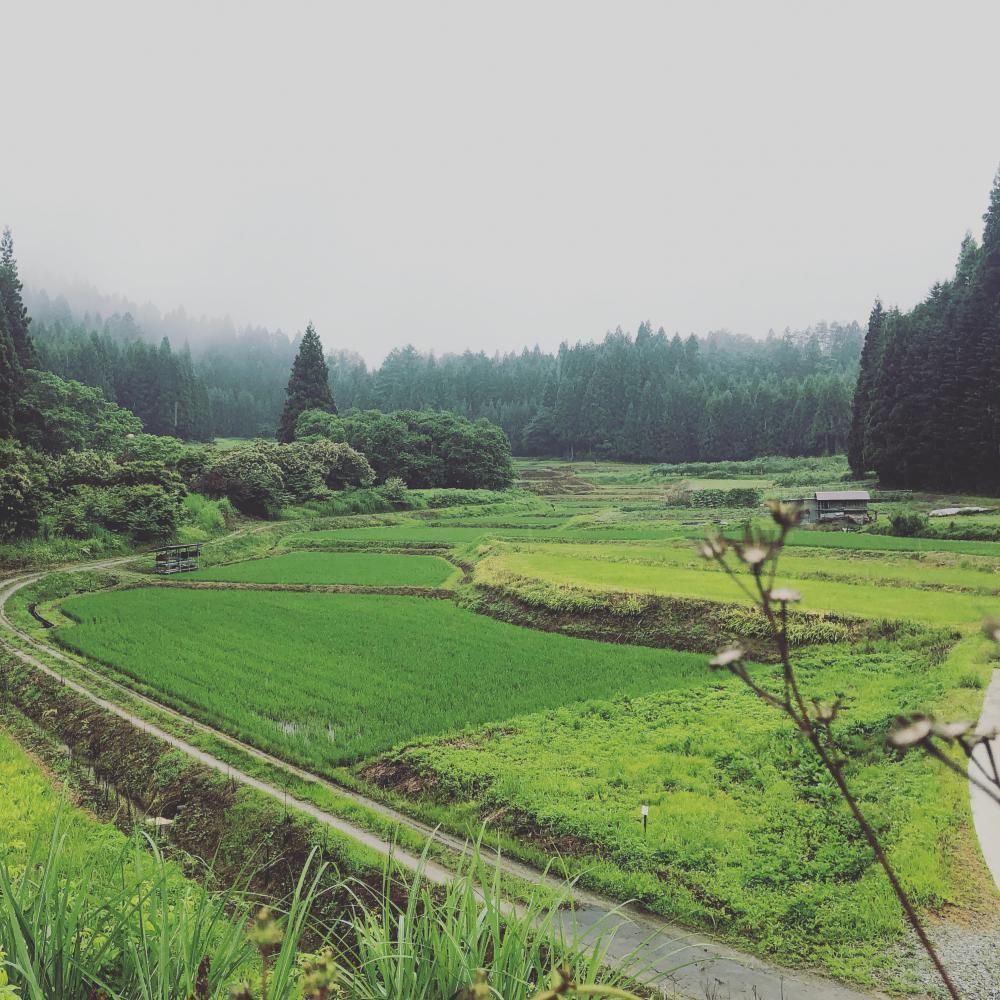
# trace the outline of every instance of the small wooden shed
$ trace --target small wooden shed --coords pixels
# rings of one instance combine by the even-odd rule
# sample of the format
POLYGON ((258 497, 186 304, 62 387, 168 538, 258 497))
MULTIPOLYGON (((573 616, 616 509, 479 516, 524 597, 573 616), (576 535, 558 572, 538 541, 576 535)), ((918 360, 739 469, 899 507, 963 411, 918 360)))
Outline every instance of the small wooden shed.
POLYGON ((861 525, 869 523, 874 519, 869 509, 871 498, 869 491, 856 490, 854 491, 817 491, 812 497, 794 498, 788 501, 800 504, 803 512, 802 523, 807 524, 827 523, 845 521, 861 525))
POLYGON ((163 575, 189 571, 197 569, 201 548, 201 543, 191 543, 187 544, 178 544, 159 547, 155 551, 155 573, 163 575))

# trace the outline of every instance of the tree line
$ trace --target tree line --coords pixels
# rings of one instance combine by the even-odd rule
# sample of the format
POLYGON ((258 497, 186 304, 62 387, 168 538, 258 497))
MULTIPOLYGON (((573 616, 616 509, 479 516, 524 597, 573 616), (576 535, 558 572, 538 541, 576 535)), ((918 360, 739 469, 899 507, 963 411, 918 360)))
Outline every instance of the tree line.
MULTIPOLYGON (((516 454, 668 462, 753 458, 762 454, 821 455, 844 450, 850 425, 850 407, 863 335, 858 324, 826 324, 757 340, 720 331, 703 338, 671 336, 643 322, 634 335, 616 329, 598 343, 563 344, 555 354, 537 349, 491 356, 479 351, 440 355, 424 354, 410 346, 392 351, 380 366, 369 368, 355 352, 340 349, 329 354, 329 387, 341 410, 443 410, 474 420, 484 418, 504 429, 516 454)), ((148 429, 192 440, 226 437, 272 437, 281 419, 288 371, 303 341, 259 329, 220 331, 201 350, 174 349, 166 336, 155 345, 130 313, 74 319, 67 305, 44 298, 35 331, 42 365, 62 376, 101 387, 108 397, 138 414, 148 429)), ((293 427, 284 425, 281 436, 287 441, 293 427)))
POLYGON ((643 322, 633 336, 619 329, 598 343, 563 344, 554 356, 536 349, 490 358, 480 352, 434 357, 409 347, 393 351, 378 368, 370 371, 359 357, 342 352, 332 357, 332 391, 342 407, 393 409, 444 409, 472 418, 484 417, 502 428, 511 440, 515 454, 548 457, 596 457, 630 461, 672 462, 753 458, 765 454, 820 455, 843 451, 850 424, 850 406, 863 334, 858 324, 821 324, 809 330, 757 340, 720 331, 705 338, 671 336, 643 322))
POLYGON ((934 285, 926 299, 908 312, 885 308, 877 301, 869 319, 855 395, 848 456, 853 471, 859 475, 875 470, 882 485, 897 487, 976 490, 995 495, 1000 486, 1000 171, 992 187, 981 244, 969 233, 963 240, 953 278, 934 285))

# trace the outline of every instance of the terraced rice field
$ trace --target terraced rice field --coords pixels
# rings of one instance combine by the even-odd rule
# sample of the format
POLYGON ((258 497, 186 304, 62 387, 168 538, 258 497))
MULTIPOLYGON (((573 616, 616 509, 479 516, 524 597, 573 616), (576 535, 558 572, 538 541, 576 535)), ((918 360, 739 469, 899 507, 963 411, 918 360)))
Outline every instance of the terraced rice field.
MULTIPOLYGON (((749 513, 665 507, 666 490, 685 479, 624 465, 563 464, 554 477, 584 484, 580 495, 514 496, 511 501, 334 522, 311 532, 298 524, 270 545, 295 551, 202 571, 187 578, 219 581, 454 588, 447 601, 401 596, 146 588, 70 598, 63 607, 78 623, 58 627, 55 637, 138 687, 236 736, 318 771, 386 786, 416 814, 457 831, 478 831, 484 820, 510 850, 543 865, 557 855, 588 884, 791 963, 808 963, 857 981, 905 984, 896 974, 903 919, 834 791, 794 732, 733 679, 708 672, 704 656, 624 644, 622 620, 639 633, 646 604, 619 613, 604 644, 505 623, 472 611, 497 577, 537 587, 519 622, 587 634, 578 616, 605 614, 599 597, 622 592, 732 603, 746 599, 731 579, 693 554, 693 542, 715 518, 732 531, 749 513), (473 584, 459 584, 454 566, 436 555, 400 553, 436 548, 473 567, 473 584), (650 828, 644 837, 638 815, 641 804, 650 806, 650 828), (562 598, 587 591, 583 606, 562 598)), ((988 898, 969 828, 966 789, 919 755, 900 761, 884 751, 884 735, 898 712, 930 711, 949 718, 976 717, 993 667, 978 624, 1000 608, 1000 543, 895 538, 872 533, 793 531, 780 580, 802 591, 804 610, 917 623, 888 638, 795 651, 807 697, 843 704, 835 729, 863 807, 885 836, 893 860, 925 910, 966 913, 988 898)), ((726 488, 766 483, 769 472, 755 462, 750 479, 698 467, 688 484, 726 488)), ((810 476, 843 475, 842 463, 815 459, 810 476)), ((781 685, 772 667, 754 666, 758 680, 781 685)), ((525 464, 536 486, 547 465, 525 464)))
MULTIPOLYGON (((526 551, 510 551, 493 557, 476 569, 478 573, 505 571, 515 576, 601 592, 618 591, 696 598, 747 604, 751 602, 735 581, 715 566, 658 565, 604 560, 592 553, 590 558, 583 558, 562 546, 535 546, 526 551)), ((792 575, 780 572, 777 583, 798 589, 803 594, 802 609, 836 613, 854 617, 916 621, 930 625, 975 630, 1000 604, 1000 598, 993 596, 928 590, 902 584, 902 579, 879 582, 835 582, 792 575)), ((824 564, 819 559, 810 563, 816 571, 824 564)))
POLYGON ((280 555, 219 566, 208 567, 185 575, 183 579, 281 584, 335 584, 389 587, 439 587, 455 584, 462 572, 442 557, 388 553, 318 552, 288 552, 280 555))
POLYGON ((474 614, 445 601, 396 596, 146 588, 83 596, 67 602, 64 609, 80 623, 58 628, 56 638, 70 648, 105 663, 168 702, 261 747, 324 769, 390 748, 406 740, 488 722, 500 722, 518 713, 596 698, 698 685, 705 680, 704 658, 696 655, 628 646, 614 647, 520 628, 474 614))

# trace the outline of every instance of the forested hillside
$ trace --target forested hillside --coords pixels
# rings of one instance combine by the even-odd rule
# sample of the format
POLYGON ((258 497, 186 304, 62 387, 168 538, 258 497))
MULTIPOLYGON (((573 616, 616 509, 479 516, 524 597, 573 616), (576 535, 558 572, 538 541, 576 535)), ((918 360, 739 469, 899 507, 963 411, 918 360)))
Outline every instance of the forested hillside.
POLYGON ((885 308, 877 301, 870 317, 855 398, 849 452, 852 469, 858 474, 874 469, 885 486, 978 490, 993 494, 1000 485, 1000 172, 992 190, 981 246, 970 233, 963 239, 954 278, 934 285, 926 300, 907 313, 885 308))
MULTIPOLYGON (((392 351, 380 366, 371 370, 358 354, 327 332, 332 393, 340 409, 445 410, 474 419, 484 417, 504 429, 517 454, 668 462, 749 458, 764 454, 817 455, 844 450, 850 421, 850 406, 863 334, 857 324, 824 324, 760 341, 724 332, 684 339, 642 323, 634 336, 617 329, 599 343, 563 344, 555 355, 536 349, 492 357, 482 352, 434 356, 406 347, 392 351)), ((129 311, 104 318, 94 312, 75 317, 66 302, 39 295, 33 300, 34 332, 43 365, 61 376, 101 387, 108 397, 136 412, 149 430, 187 438, 274 436, 284 402, 287 374, 300 342, 280 333, 188 320, 182 313, 163 318, 147 310, 141 326, 129 311), (190 322, 190 342, 180 334, 190 322)))
POLYGON ((340 407, 440 408, 497 422, 509 436, 516 454, 667 462, 750 458, 765 454, 818 455, 844 450, 850 419, 850 405, 863 333, 857 325, 821 324, 806 331, 769 337, 763 342, 723 332, 684 340, 642 323, 634 337, 618 329, 599 343, 563 344, 555 356, 535 350, 493 358, 469 352, 437 358, 406 348, 392 352, 377 370, 369 372, 359 358, 342 353, 332 359, 333 391, 340 407))

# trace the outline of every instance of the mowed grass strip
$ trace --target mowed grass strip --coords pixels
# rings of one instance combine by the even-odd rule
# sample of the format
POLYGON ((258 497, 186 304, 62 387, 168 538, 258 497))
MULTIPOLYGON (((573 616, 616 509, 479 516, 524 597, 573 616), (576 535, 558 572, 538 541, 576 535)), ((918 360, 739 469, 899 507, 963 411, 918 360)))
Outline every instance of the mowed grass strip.
POLYGON ((396 596, 144 588, 75 598, 65 607, 80 624, 60 627, 54 635, 68 647, 111 666, 163 700, 249 742, 320 770, 371 755, 415 738, 439 734, 581 700, 697 686, 707 678, 703 655, 595 643, 511 626, 443 602, 396 596))
POLYGON ((452 583, 460 577, 461 571, 441 557, 390 553, 324 552, 307 551, 289 553, 227 565, 210 567, 186 574, 183 579, 280 584, 336 584, 366 586, 387 586, 439 587, 452 583))
MULTIPOLYGON (((719 569, 694 569, 681 566, 655 566, 582 559, 553 550, 513 552, 494 557, 496 564, 515 575, 597 591, 617 591, 686 597, 749 604, 749 600, 734 580, 719 569)), ((865 618, 906 620, 937 626, 974 629, 1000 604, 1000 599, 983 595, 923 590, 905 586, 834 582, 790 577, 782 574, 777 583, 801 590, 803 610, 830 612, 865 618)))

